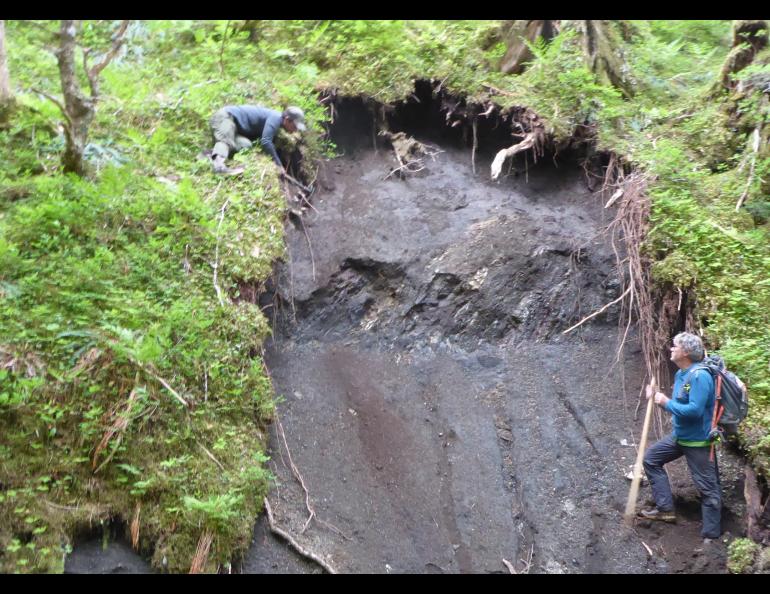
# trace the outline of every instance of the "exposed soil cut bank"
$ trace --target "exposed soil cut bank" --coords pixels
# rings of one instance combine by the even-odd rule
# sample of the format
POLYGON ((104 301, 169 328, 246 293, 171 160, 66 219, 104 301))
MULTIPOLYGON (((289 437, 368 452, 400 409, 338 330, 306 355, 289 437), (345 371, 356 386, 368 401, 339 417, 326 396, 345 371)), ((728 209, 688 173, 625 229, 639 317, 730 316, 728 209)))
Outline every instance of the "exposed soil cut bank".
MULTIPOLYGON (((497 151, 511 145, 515 121, 477 115, 475 155, 468 125, 451 126, 446 97, 433 100, 430 87, 419 83, 414 96, 393 110, 367 106, 357 99, 337 99, 331 136, 345 155, 325 164, 319 174, 311 210, 287 224, 288 260, 276 267, 275 287, 260 300, 275 329, 265 355, 280 402, 277 412, 291 453, 273 424, 271 469, 277 478, 269 497, 277 523, 341 572, 531 572, 724 572, 724 544, 702 549, 697 498, 683 463, 671 469, 681 517, 679 526, 623 526, 622 515, 640 422, 634 415, 644 370, 638 343, 632 335, 617 363, 619 306, 614 306, 565 337, 563 330, 621 295, 615 254, 602 232, 611 216, 587 186, 578 151, 566 149, 533 162, 531 155, 519 154, 499 182, 490 182, 490 164, 497 151), (393 175, 400 165, 381 128, 413 138, 432 148, 419 172, 393 175), (297 466, 309 491, 309 501, 289 466, 297 466), (316 514, 309 523, 308 503, 316 514)), ((245 572, 307 573, 321 571, 267 532, 264 517, 256 527, 253 545, 234 569, 245 572)), ((743 512, 740 462, 729 454, 720 460, 725 497, 725 528, 735 534, 743 512)), ((87 545, 73 553, 67 570, 87 570, 101 554, 107 570, 134 566, 87 545)))
MULTIPOLYGON (((649 555, 641 540, 653 547, 669 535, 685 549, 697 543, 697 513, 676 532, 623 528, 621 514, 629 486, 625 476, 635 456, 634 441, 634 408, 643 373, 638 347, 633 339, 616 365, 618 308, 614 306, 570 336, 561 331, 620 295, 614 253, 601 232, 609 216, 588 189, 574 153, 539 160, 519 154, 509 175, 497 184, 488 180, 493 154, 511 144, 508 124, 492 121, 478 134, 479 150, 473 161, 461 128, 446 127, 445 112, 419 94, 386 118, 390 132, 403 131, 444 152, 424 159, 425 169, 403 180, 387 174, 398 167, 391 148, 377 138, 371 111, 354 100, 338 101, 332 137, 346 155, 329 163, 321 173, 313 211, 287 233, 291 260, 278 268, 276 292, 263 300, 276 332, 266 354, 277 392, 286 399, 278 408, 293 459, 307 483, 317 520, 309 522, 303 494, 287 467, 286 451, 274 435, 272 468, 279 480, 270 496, 277 519, 307 545, 344 572, 507 572, 504 558, 520 572, 638 572, 691 570, 668 559, 671 547, 649 555)), ((243 571, 290 571, 276 542, 260 537, 243 562, 243 571)), ((722 550, 699 569, 716 571, 722 550)))

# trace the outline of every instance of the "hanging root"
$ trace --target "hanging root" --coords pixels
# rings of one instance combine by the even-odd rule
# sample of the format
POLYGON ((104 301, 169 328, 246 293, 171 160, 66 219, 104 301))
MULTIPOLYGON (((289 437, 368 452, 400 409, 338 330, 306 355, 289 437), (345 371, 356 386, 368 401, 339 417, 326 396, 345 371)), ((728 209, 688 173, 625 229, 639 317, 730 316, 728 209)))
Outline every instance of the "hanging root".
POLYGON ((305 494, 305 503, 309 515, 301 532, 304 533, 312 519, 315 517, 315 511, 311 503, 309 491, 298 469, 294 463, 290 452, 283 427, 276 412, 275 417, 278 432, 282 440, 288 456, 291 470, 295 478, 300 484, 305 494))
MULTIPOLYGON (((346 540, 353 540, 333 524, 318 517, 312 504, 309 491, 303 478, 292 458, 283 426, 276 411, 275 419, 277 430, 277 435, 281 438, 289 460, 289 466, 294 477, 301 486, 305 495, 305 504, 309 515, 301 532, 303 535, 310 523, 314 519, 320 524, 328 528, 346 540)), ((264 361, 264 351, 261 351, 261 357, 263 370, 272 384, 273 380, 271 375, 264 361)), ((279 454, 283 461, 283 455, 279 447, 279 454)))
POLYGON ((496 155, 491 166, 491 176, 493 180, 497 180, 501 173, 504 163, 518 153, 532 149, 534 158, 536 163, 538 157, 543 155, 546 136, 544 127, 535 113, 529 110, 526 110, 517 116, 516 124, 525 132, 522 140, 515 144, 505 149, 500 150, 496 155))
MULTIPOLYGON (((650 230, 649 219, 651 204, 646 192, 650 177, 637 171, 627 174, 616 156, 612 155, 607 167, 601 191, 606 201, 605 207, 614 206, 617 210, 614 219, 607 228, 616 257, 621 283, 630 298, 622 301, 620 320, 620 331, 616 362, 620 360, 632 321, 636 320, 642 354, 647 372, 647 378, 660 386, 659 378, 667 378, 667 366, 663 354, 674 329, 681 304, 679 294, 673 290, 662 292, 654 290, 651 272, 652 260, 641 251, 650 230)), ((656 408, 654 418, 657 433, 661 434, 663 430, 663 420, 660 409, 656 408)), ((643 397, 643 388, 639 394, 640 402, 643 397)))
POLYGON ((491 176, 493 180, 497 180, 502 170, 503 165, 507 159, 511 158, 518 153, 535 147, 536 143, 536 138, 535 133, 528 133, 522 141, 498 152, 495 157, 491 166, 491 176))
MULTIPOLYGON (((652 282, 650 271, 651 262, 640 251, 649 231, 649 221, 650 201, 646 194, 647 178, 641 173, 635 172, 626 176, 622 170, 622 166, 612 159, 610 164, 603 188, 605 194, 613 192, 605 206, 617 205, 617 211, 614 219, 608 229, 611 234, 612 244, 615 251, 622 283, 631 296, 621 315, 621 323, 629 324, 634 316, 638 320, 644 361, 650 378, 657 377, 661 362, 659 352, 660 343, 654 321, 655 317, 651 292, 652 282), (619 245, 621 242, 627 267, 621 265, 619 245)), ((618 349, 617 359, 619 359, 627 334, 627 327, 618 349)))
POLYGON ((477 118, 473 118, 472 125, 473 135, 472 158, 471 156, 472 168, 473 173, 475 176, 476 172, 475 158, 478 145, 478 133, 477 129, 478 127, 477 118))
POLYGON ((416 173, 425 169, 423 157, 428 155, 432 159, 443 151, 433 146, 422 143, 402 132, 392 133, 386 130, 382 130, 379 134, 391 142, 399 167, 393 169, 382 179, 387 179, 396 174, 403 179, 407 173, 416 173))
POLYGON ((620 301, 628 295, 632 293, 633 287, 631 283, 626 290, 621 296, 609 303, 605 305, 601 308, 593 313, 585 317, 577 323, 569 328, 562 332, 562 334, 566 334, 580 326, 587 321, 599 315, 605 311, 610 307, 620 301))
POLYGON ((268 523, 271 531, 285 540, 301 555, 313 561, 319 565, 330 574, 337 574, 336 569, 318 555, 302 547, 289 533, 282 529, 276 524, 269 501, 265 497, 264 505, 268 520, 268 523))

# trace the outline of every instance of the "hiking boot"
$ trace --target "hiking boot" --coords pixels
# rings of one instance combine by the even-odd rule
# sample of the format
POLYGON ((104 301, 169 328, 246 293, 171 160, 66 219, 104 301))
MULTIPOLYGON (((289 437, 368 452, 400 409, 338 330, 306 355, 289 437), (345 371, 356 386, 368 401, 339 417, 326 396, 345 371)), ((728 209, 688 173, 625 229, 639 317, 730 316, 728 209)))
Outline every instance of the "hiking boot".
POLYGON ((702 553, 705 551, 710 551, 712 547, 718 545, 719 538, 704 537, 702 542, 702 546, 693 550, 694 553, 702 553))
POLYGON ((638 512, 638 516, 642 518, 654 521, 661 521, 669 523, 676 523, 677 519, 674 511, 666 511, 660 510, 656 507, 648 509, 643 509, 638 512))
POLYGON ((230 168, 225 165, 224 158, 217 154, 212 160, 212 166, 213 172, 217 174, 228 175, 238 175, 244 172, 244 167, 241 166, 233 168, 230 168))

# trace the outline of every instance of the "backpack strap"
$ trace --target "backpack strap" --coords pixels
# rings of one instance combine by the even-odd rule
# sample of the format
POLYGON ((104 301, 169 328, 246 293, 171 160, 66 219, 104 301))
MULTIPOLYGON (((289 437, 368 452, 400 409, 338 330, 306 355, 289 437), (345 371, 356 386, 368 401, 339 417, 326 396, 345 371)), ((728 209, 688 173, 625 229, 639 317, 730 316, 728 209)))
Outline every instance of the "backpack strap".
MULTIPOLYGON (((722 377, 721 373, 717 373, 715 391, 715 399, 711 429, 712 435, 717 426, 719 421, 724 411, 724 407, 721 403, 721 399, 722 377)), ((715 445, 716 441, 711 443, 709 460, 714 462, 715 445)))
MULTIPOLYGON (((700 370, 706 370, 711 376, 711 371, 709 367, 704 364, 700 364, 696 366, 688 372, 684 379, 683 385, 686 385, 694 374, 696 372, 700 370)), ((720 393, 718 390, 717 395, 717 399, 721 398, 720 397, 720 393)), ((721 381, 719 385, 721 389, 721 381)))
MULTIPOLYGON (((712 418, 711 429, 711 434, 713 434, 724 411, 724 407, 721 403, 721 399, 722 377, 721 373, 717 372, 715 380, 715 400, 712 418)), ((707 370, 712 376, 711 369, 705 364, 696 365, 691 371, 689 371, 685 379, 689 380, 691 375, 697 371, 703 369, 707 370)), ((715 446, 715 442, 712 442, 710 449, 710 461, 714 461, 715 446)))

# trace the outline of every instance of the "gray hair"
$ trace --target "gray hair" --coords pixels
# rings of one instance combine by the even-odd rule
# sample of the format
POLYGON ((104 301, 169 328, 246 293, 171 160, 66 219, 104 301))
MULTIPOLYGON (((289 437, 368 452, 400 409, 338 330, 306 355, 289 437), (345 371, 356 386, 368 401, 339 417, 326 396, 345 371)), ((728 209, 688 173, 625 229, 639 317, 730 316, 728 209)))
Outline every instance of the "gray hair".
POLYGON ((681 347, 689 359, 694 362, 698 362, 703 360, 705 355, 705 351, 702 340, 699 336, 689 333, 683 332, 676 335, 673 340, 675 345, 681 347))

